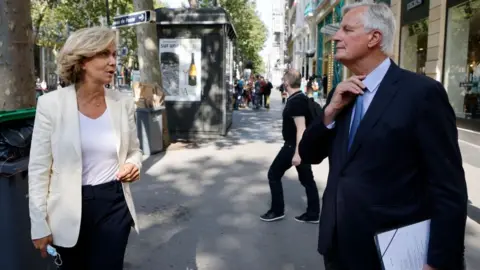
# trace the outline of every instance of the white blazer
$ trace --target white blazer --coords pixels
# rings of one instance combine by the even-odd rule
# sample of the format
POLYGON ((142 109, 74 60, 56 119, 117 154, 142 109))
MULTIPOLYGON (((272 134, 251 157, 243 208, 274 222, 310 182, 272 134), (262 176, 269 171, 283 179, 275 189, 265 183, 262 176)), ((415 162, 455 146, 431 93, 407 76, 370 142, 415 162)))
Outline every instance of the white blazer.
MULTIPOLYGON (((32 239, 39 239, 52 234, 54 244, 63 247, 73 247, 77 242, 80 228, 82 208, 82 164, 81 147, 76 93, 75 86, 69 86, 41 96, 38 100, 30 154, 29 169, 29 204, 31 223, 31 233, 32 239)), ((119 165, 126 163, 131 163, 141 169, 142 155, 139 145, 134 117, 135 110, 133 98, 123 97, 118 93, 106 89, 106 102, 115 133, 119 165)), ((135 223, 135 229, 138 233, 137 219, 130 189, 129 183, 123 183, 123 189, 127 205, 135 223)))

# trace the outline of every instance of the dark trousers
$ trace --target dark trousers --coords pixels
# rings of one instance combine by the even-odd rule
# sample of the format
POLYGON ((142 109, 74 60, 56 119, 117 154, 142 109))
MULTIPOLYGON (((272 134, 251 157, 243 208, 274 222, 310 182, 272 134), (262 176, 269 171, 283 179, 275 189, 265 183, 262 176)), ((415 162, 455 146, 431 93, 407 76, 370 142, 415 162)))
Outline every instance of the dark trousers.
POLYGON ((263 93, 263 103, 265 108, 269 108, 270 106, 270 94, 268 93, 263 93))
POLYGON ((77 244, 71 248, 56 247, 61 257, 63 264, 60 269, 65 270, 122 270, 123 266, 124 256, 133 220, 126 204, 121 184, 118 180, 95 186, 82 186, 82 212, 80 232, 77 244))
POLYGON ((332 245, 325 255, 323 257, 325 268, 325 270, 346 270, 346 269, 341 263, 341 261, 339 257, 338 248, 338 240, 337 236, 336 231, 336 229, 332 237, 333 238, 332 245))
MULTIPOLYGON (((284 200, 283 189, 281 179, 287 170, 291 168, 292 164, 292 160, 295 152, 295 146, 293 145, 285 144, 278 153, 270 167, 268 172, 268 176, 272 199, 271 210, 279 214, 284 214, 284 200)), ((296 167, 300 183, 305 187, 307 198, 307 214, 311 215, 318 216, 319 212, 319 196, 318 191, 311 168, 311 165, 307 164, 301 164, 296 167)))

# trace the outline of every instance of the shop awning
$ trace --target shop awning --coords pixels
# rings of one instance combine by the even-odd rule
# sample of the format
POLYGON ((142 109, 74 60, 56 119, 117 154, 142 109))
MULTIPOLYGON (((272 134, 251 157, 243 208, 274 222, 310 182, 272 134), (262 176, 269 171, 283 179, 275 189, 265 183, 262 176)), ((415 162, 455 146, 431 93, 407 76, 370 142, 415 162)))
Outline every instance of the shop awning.
POLYGON ((340 29, 340 25, 337 23, 333 24, 330 24, 326 25, 320 29, 320 32, 326 35, 332 36, 340 29))

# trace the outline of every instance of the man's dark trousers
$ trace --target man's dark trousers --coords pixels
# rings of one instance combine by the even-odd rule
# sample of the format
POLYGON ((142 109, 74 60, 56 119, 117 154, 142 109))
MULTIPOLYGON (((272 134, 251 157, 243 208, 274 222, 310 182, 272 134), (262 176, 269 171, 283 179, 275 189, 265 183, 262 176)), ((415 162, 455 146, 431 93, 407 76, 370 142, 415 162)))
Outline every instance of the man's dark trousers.
MULTIPOLYGON (((284 214, 284 202, 283 189, 281 179, 287 170, 291 168, 292 164, 292 160, 295 152, 295 146, 285 143, 277 155, 269 169, 268 176, 272 199, 272 203, 271 210, 278 214, 284 214)), ((296 167, 300 182, 305 187, 307 198, 307 215, 318 216, 319 214, 319 199, 318 190, 313 175, 310 164, 301 164, 296 167)))

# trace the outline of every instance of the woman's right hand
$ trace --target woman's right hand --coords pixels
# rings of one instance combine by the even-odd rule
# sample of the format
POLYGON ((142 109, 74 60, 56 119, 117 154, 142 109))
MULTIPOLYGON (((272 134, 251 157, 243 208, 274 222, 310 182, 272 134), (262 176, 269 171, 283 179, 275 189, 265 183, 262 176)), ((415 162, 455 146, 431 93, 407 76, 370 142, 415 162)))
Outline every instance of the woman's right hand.
POLYGON ((33 240, 33 243, 36 249, 40 250, 41 256, 44 258, 48 257, 47 256, 47 245, 52 244, 53 242, 52 234, 48 236, 43 238, 33 240))

